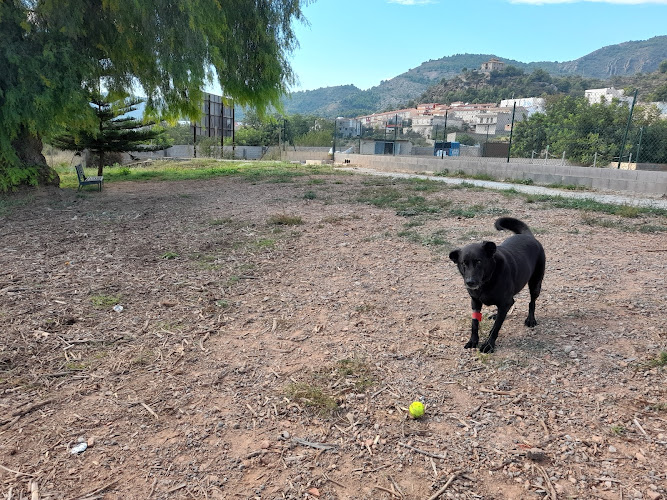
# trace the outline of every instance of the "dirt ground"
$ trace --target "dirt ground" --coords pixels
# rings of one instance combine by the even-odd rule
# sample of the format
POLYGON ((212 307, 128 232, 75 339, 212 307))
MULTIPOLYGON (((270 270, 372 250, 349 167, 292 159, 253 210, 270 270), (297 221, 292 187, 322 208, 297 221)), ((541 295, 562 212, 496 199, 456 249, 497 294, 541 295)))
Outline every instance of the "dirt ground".
POLYGON ((667 370, 656 360, 667 349, 666 308, 667 218, 659 216, 624 217, 575 210, 499 192, 341 174, 250 180, 229 177, 203 181, 107 184, 103 192, 48 191, 9 199, 0 218, 0 494, 2 498, 83 499, 427 499, 667 499, 667 370), (521 292, 490 356, 462 348, 469 335, 470 302, 454 264, 447 257, 450 250, 481 238, 499 242, 509 235, 493 230, 493 221, 502 213, 520 218, 531 227, 547 251, 547 271, 536 310, 537 328, 525 328, 528 294, 521 292), (418 212, 382 206, 379 196, 422 196, 440 209, 418 212), (427 411, 422 419, 410 419, 406 410, 413 400, 423 401, 427 411))

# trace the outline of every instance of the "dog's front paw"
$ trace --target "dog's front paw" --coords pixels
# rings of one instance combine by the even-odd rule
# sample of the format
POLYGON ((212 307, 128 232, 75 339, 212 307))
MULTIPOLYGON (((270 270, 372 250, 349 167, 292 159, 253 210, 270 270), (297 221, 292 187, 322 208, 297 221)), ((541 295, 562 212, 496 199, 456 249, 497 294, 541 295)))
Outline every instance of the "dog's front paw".
POLYGON ((533 327, 534 327, 538 324, 535 318, 533 317, 527 317, 525 321, 525 325, 532 328, 533 327))
POLYGON ((495 345, 488 342, 484 342, 479 348, 480 352, 485 353, 493 353, 495 350, 495 345))
POLYGON ((478 344, 478 341, 469 340, 464 346, 465 349, 476 348, 478 344))

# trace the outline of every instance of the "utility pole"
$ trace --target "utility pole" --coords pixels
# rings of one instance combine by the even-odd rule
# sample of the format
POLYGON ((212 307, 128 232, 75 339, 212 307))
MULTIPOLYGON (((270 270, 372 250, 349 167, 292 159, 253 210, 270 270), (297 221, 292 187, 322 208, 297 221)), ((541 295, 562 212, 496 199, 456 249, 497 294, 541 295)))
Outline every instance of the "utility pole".
POLYGON ((396 154, 397 142, 396 144, 397 136, 398 124, 397 117, 397 113, 395 116, 395 129, 394 138, 393 153, 394 157, 396 154))

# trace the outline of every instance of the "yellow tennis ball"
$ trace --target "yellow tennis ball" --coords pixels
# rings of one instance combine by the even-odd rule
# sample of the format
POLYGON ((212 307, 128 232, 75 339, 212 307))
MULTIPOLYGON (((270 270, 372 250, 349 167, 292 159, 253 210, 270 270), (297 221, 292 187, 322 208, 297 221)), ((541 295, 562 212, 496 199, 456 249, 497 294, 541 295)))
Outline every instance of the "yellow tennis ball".
POLYGON ((414 418, 419 418, 423 416, 425 411, 424 405, 420 402, 418 401, 414 401, 409 407, 409 411, 410 415, 414 418))

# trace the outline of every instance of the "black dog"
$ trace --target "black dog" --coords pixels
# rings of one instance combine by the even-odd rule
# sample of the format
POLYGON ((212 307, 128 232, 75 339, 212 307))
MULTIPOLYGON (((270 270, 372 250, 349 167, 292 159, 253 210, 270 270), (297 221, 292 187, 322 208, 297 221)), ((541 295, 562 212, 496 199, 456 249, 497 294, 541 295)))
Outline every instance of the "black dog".
POLYGON ((536 239, 526 224, 514 218, 504 217, 499 219, 494 223, 497 230, 509 230, 516 233, 497 247, 495 243, 488 241, 471 244, 451 252, 448 257, 457 264, 471 299, 472 313, 472 330, 470 340, 465 344, 464 348, 476 348, 479 340, 478 331, 482 305, 496 305, 498 309, 494 324, 487 339, 479 348, 482 353, 494 352, 496 338, 508 312, 514 303, 514 296, 528 284, 530 292, 530 300, 528 317, 525 321, 526 326, 533 327, 537 324, 535 317, 535 302, 540 293, 545 267, 545 254, 542 246, 536 239))

